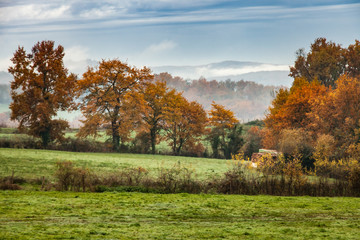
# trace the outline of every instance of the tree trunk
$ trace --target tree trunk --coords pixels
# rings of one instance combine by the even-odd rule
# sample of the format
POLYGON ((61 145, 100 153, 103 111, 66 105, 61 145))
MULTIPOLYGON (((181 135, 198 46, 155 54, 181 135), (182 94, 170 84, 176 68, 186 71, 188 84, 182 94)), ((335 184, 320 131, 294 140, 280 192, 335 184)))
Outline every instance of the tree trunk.
POLYGON ((50 132, 51 126, 47 127, 40 133, 40 136, 42 141, 42 145, 44 148, 48 148, 47 147, 50 142, 50 132))
POLYGON ((156 150, 156 128, 154 127, 150 129, 150 133, 151 145, 151 153, 154 154, 155 154, 156 150))
POLYGON ((118 130, 118 125, 117 127, 116 121, 112 121, 111 126, 112 124, 112 135, 113 149, 114 151, 118 151, 119 149, 120 142, 120 138, 118 130))
POLYGON ((176 151, 176 155, 180 155, 181 149, 184 142, 184 139, 182 138, 179 139, 179 144, 176 151))

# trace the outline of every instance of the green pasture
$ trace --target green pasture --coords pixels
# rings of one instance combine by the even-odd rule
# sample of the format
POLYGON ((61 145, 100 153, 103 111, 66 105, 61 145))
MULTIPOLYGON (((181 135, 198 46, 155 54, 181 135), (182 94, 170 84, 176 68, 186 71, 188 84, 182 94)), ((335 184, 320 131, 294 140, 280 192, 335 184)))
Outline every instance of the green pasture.
POLYGON ((7 239, 310 239, 359 239, 360 233, 360 200, 355 198, 329 198, 221 195, 161 194, 127 193, 84 193, 62 192, 0 191, 0 239, 7 239))
POLYGON ((25 149, 12 149, 0 148, 0 176, 10 176, 14 170, 16 176, 21 176, 25 178, 36 178, 44 176, 52 178, 56 170, 56 162, 61 161, 73 161, 75 166, 87 168, 96 173, 106 173, 115 172, 121 169, 135 167, 142 167, 155 174, 159 168, 171 168, 178 164, 194 170, 200 179, 203 179, 217 174, 221 174, 228 170, 231 164, 230 160, 225 160, 174 156, 158 155, 134 154, 112 153, 83 153, 45 150, 25 149))

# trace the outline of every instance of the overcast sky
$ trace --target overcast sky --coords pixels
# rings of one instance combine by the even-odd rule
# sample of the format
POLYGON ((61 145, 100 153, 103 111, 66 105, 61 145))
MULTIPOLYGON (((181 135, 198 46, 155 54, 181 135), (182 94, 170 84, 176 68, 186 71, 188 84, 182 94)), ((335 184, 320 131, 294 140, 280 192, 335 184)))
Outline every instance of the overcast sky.
POLYGON ((346 47, 360 37, 360 0, 279 0, 275 1, 253 0, 173 0, 109 0, 103 1, 65 0, 0 0, 0 71, 6 71, 12 55, 19 45, 24 46, 29 52, 36 41, 51 40, 64 46, 66 52, 65 65, 71 70, 78 72, 86 66, 86 59, 96 60, 114 58, 118 58, 136 66, 187 65, 197 65, 227 60, 248 61, 292 65, 295 58, 295 51, 300 48, 308 50, 311 43, 318 37, 324 37, 346 47))

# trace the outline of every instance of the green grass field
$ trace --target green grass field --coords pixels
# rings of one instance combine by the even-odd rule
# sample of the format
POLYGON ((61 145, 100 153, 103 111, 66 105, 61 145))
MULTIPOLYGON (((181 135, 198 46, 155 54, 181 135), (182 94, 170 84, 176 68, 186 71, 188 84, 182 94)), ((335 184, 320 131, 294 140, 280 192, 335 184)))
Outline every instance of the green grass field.
MULTIPOLYGON (((0 191, 0 239, 360 239, 360 198, 291 197, 197 194, 158 194, 113 192, 95 193, 44 191, 34 191, 35 188, 24 186, 26 190, 12 191, 0 191)), ((151 155, 107 153, 79 153, 43 150, 19 149, 0 149, 0 177, 9 176, 14 171, 16 176, 27 178, 46 177, 53 180, 56 161, 71 160, 77 166, 87 167, 97 173, 110 173, 123 168, 140 166, 154 172, 161 167, 170 168, 179 163, 184 166, 193 168, 200 178, 206 178, 215 174, 221 174, 229 169, 231 161, 212 159, 151 155)))
POLYGON ((0 176, 10 176, 14 170, 16 176, 21 176, 25 178, 36 178, 44 176, 51 179, 56 171, 56 162, 61 161, 73 161, 75 166, 87 168, 97 173, 109 173, 126 168, 135 167, 142 167, 146 169, 151 173, 155 173, 160 168, 170 168, 179 163, 183 166, 195 170, 199 178, 205 178, 217 174, 221 174, 227 170, 231 164, 231 161, 215 159, 197 158, 184 157, 160 155, 131 154, 109 153, 80 153, 59 151, 24 149, 10 149, 0 148, 0 176))
POLYGON ((222 195, 158 194, 130 193, 80 193, 62 192, 0 191, 0 239, 7 239, 359 239, 360 233, 360 200, 353 198, 321 198, 299 197, 249 196, 222 195))

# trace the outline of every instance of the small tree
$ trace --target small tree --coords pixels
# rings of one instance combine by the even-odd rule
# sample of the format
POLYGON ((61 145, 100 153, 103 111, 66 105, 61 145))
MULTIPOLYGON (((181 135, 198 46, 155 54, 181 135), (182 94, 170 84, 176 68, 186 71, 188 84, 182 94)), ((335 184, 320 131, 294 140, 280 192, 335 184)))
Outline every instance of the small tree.
POLYGON ((214 101, 212 104, 212 109, 210 112, 209 124, 211 128, 208 138, 211 144, 213 152, 213 156, 216 158, 220 157, 219 151, 222 151, 223 155, 226 159, 231 159, 232 155, 237 154, 243 144, 242 131, 242 126, 239 124, 232 111, 225 109, 224 106, 217 104, 214 101))
POLYGON ((13 75, 14 79, 11 83, 11 96, 14 101, 10 104, 11 114, 11 119, 19 121, 19 129, 24 132, 30 135, 41 138, 43 147, 47 147, 48 143, 57 139, 62 141, 64 134, 64 130, 69 127, 68 122, 54 118, 59 110, 66 110, 73 105, 74 88, 76 83, 76 75, 69 74, 63 63, 64 49, 60 44, 56 49, 54 41, 42 41, 34 45, 31 54, 27 54, 23 47, 19 47, 12 58, 13 66, 9 67, 8 71, 13 75))

